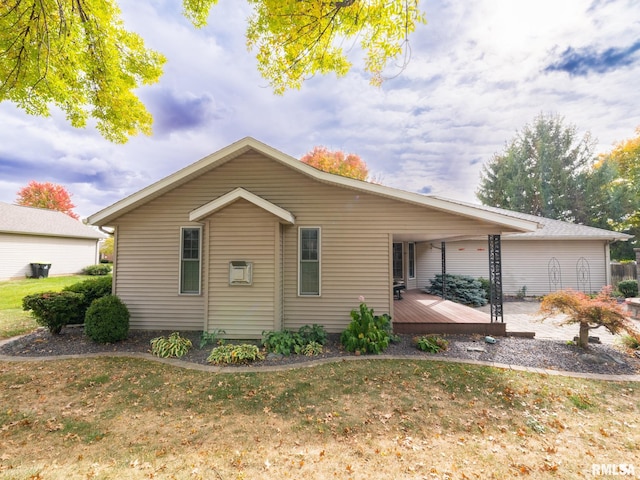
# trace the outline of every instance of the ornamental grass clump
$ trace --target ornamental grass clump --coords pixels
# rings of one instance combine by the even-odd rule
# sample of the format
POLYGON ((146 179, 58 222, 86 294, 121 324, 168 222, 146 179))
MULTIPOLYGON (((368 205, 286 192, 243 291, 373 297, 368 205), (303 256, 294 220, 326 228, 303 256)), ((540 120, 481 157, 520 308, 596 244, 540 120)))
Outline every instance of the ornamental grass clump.
POLYGON ((387 313, 380 316, 375 316, 373 309, 368 307, 364 302, 364 297, 360 297, 360 302, 359 309, 355 309, 350 312, 352 320, 346 330, 343 331, 340 338, 341 343, 347 351, 357 353, 371 353, 378 354, 383 352, 388 346, 391 339, 391 318, 387 313))
POLYGON ((611 296, 612 287, 606 285, 596 296, 592 297, 580 291, 562 290, 545 295, 541 303, 540 312, 543 316, 543 320, 560 313, 568 316, 561 324, 579 324, 579 338, 578 345, 583 348, 588 348, 589 331, 600 327, 604 327, 613 334, 625 331, 634 338, 640 339, 640 334, 631 323, 622 307, 615 298, 611 296))

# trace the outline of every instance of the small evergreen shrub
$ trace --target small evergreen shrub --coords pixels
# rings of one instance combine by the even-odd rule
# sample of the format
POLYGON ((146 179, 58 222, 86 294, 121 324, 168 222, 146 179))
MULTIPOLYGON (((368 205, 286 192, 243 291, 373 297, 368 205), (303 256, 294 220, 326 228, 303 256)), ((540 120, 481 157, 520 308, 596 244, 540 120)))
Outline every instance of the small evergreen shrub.
POLYGON ((617 290, 626 298, 634 298, 638 297, 638 280, 625 280, 620 282, 619 282, 617 286, 617 290))
POLYGON ((351 311, 351 316, 352 320, 346 330, 343 331, 340 338, 341 343, 348 352, 371 353, 378 354, 384 351, 388 346, 391 339, 390 330, 391 332, 391 317, 387 314, 379 316, 374 316, 374 311, 370 308, 362 301, 359 308, 351 311))
POLYGON ((426 335, 424 336, 413 338, 417 348, 422 351, 430 353, 437 353, 440 351, 448 349, 449 342, 445 339, 439 336, 435 335, 426 335))
POLYGON ((69 321, 70 324, 80 324, 84 323, 86 312, 93 301, 99 298, 112 294, 112 276, 108 275, 85 280, 81 282, 75 283, 64 288, 63 291, 79 293, 83 295, 84 299, 74 318, 69 321))
POLYGON ((116 295, 108 295, 94 301, 88 309, 86 313, 85 324, 85 334, 92 340, 98 343, 113 343, 127 338, 129 327, 129 312, 125 304, 116 295))
POLYGON ((178 358, 184 356, 192 346, 191 340, 180 336, 179 332, 172 332, 168 338, 163 336, 154 338, 150 341, 151 347, 151 353, 156 356, 163 358, 175 357, 178 358))
POLYGON ((256 345, 246 344, 239 345, 227 344, 214 348, 207 359, 207 363, 220 364, 235 364, 250 363, 256 361, 263 360, 264 356, 256 345))
POLYGON ((101 276, 108 275, 111 271, 111 265, 107 264, 97 264, 95 265, 90 265, 84 268, 82 271, 83 274, 93 276, 101 276))
POLYGON ((24 311, 31 311, 36 320, 39 325, 47 327, 52 334, 59 334, 64 326, 73 322, 73 319, 77 318, 77 313, 82 307, 84 296, 78 293, 64 291, 62 292, 47 292, 29 295, 24 297, 22 303, 24 311))
MULTIPOLYGON (((487 304, 486 294, 482 284, 479 280, 469 276, 446 274, 446 299, 469 306, 482 306, 487 304)), ((437 274, 433 280, 430 280, 431 285, 427 290, 428 293, 435 295, 442 296, 443 286, 443 279, 442 274, 437 274)))

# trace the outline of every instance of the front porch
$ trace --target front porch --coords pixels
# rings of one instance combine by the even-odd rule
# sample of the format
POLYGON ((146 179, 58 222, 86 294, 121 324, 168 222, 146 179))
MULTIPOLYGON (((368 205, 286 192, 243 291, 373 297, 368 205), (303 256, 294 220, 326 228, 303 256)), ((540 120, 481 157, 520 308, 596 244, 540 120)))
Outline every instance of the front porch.
POLYGON ((506 336, 506 324, 501 322, 491 323, 490 315, 469 307, 432 295, 424 293, 419 289, 414 289, 403 292, 401 300, 394 299, 393 328, 395 334, 474 334, 498 336, 506 336))

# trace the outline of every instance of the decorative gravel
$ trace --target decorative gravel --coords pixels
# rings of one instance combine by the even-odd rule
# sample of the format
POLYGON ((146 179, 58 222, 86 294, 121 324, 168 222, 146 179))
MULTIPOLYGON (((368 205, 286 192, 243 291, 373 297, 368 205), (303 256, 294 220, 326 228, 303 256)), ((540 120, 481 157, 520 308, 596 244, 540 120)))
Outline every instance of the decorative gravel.
MULTIPOLYGON (((423 353, 415 347, 411 336, 401 335, 398 342, 391 344, 384 354, 422 358, 441 357, 476 360, 538 368, 588 373, 609 374, 640 374, 640 360, 630 353, 609 345, 593 344, 586 350, 557 341, 529 339, 514 337, 496 337, 496 344, 486 343, 482 336, 455 335, 445 336, 449 341, 449 350, 434 354, 423 353)), ((40 329, 30 334, 9 341, 0 346, 0 355, 20 357, 36 357, 114 352, 149 353, 151 339, 158 336, 169 336, 170 331, 131 331, 127 339, 119 343, 103 345, 94 343, 85 336, 81 327, 67 327, 58 335, 51 335, 46 329, 40 329)), ((355 355, 342 349, 338 335, 331 335, 322 355, 311 357, 299 355, 282 356, 270 355, 263 361, 253 364, 254 368, 270 366, 298 364, 324 358, 346 357, 355 355)), ((199 332, 181 332, 182 336, 192 339, 193 347, 181 360, 199 364, 207 364, 206 360, 213 346, 199 347, 199 332)))

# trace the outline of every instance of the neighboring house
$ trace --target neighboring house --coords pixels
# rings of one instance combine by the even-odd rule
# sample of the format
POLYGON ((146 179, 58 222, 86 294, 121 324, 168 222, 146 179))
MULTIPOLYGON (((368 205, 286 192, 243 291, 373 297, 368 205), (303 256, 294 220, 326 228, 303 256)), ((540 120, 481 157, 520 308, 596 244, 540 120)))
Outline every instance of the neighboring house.
POLYGON ((99 256, 99 241, 107 236, 61 212, 44 209, 13 205, 0 202, 0 280, 28 277, 32 275, 31 263, 52 264, 49 272, 50 276, 75 274, 80 272, 85 266, 97 264, 99 256))
POLYGON ((425 286, 429 278, 417 278, 420 248, 445 241, 489 235, 499 245, 499 235, 536 231, 537 222, 443 199, 411 193, 323 172, 253 139, 247 137, 163 179, 89 217, 90 224, 115 228, 114 267, 114 292, 129 306, 132 329, 224 330, 229 338, 258 338, 264 330, 296 329, 305 324, 321 323, 330 332, 341 332, 350 321, 349 312, 359 304, 359 295, 379 314, 393 312, 393 277, 406 278, 410 286, 425 286), (402 261, 403 252, 393 244, 407 246, 407 272, 402 261), (401 255, 394 263, 394 253, 401 255))
MULTIPOLYGON (((485 206, 479 206, 485 211, 510 215, 525 220, 538 222, 541 228, 533 232, 504 236, 501 243, 502 275, 502 287, 505 295, 516 296, 521 295, 538 296, 562 289, 572 289, 592 293, 611 283, 610 244, 617 241, 626 241, 634 237, 626 234, 485 206)), ((487 239, 477 238, 446 243, 446 273, 489 278, 489 266, 487 260, 487 239)), ((418 258, 418 276, 421 280, 430 279, 442 271, 440 243, 422 243, 417 245, 418 258)), ((429 286, 428 282, 417 285, 422 287, 429 286)))

